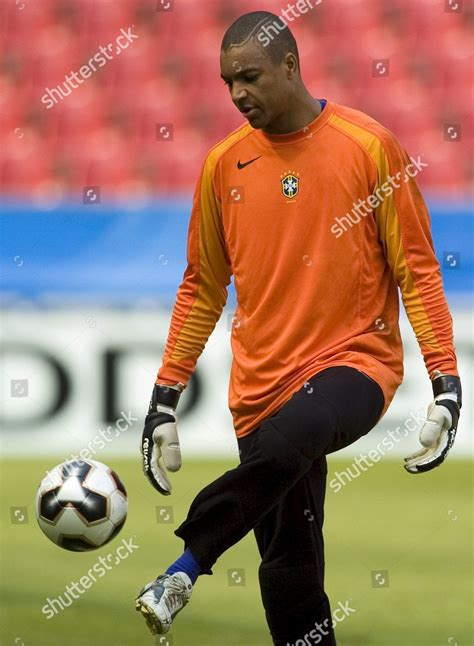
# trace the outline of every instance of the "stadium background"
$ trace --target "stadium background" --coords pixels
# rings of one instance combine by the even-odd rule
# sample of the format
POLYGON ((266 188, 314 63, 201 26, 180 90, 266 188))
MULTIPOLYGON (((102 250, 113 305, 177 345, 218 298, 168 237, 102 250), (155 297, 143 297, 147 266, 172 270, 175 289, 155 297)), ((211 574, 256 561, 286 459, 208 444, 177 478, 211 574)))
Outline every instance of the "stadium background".
MULTIPOLYGON (((31 556, 31 589, 9 582, 3 595, 8 610, 0 643, 93 644, 92 626, 103 639, 112 629, 114 644, 129 644, 143 629, 133 615, 127 624, 114 620, 115 603, 130 615, 128 600, 150 576, 149 557, 157 536, 170 559, 180 546, 171 531, 200 487, 237 461, 237 450, 226 400, 235 294, 231 284, 227 306, 203 354, 178 410, 184 467, 175 477, 175 499, 158 499, 142 480, 136 453, 141 423, 164 346, 173 302, 186 265, 186 237, 192 194, 205 155, 211 146, 243 122, 219 76, 219 45, 227 25, 244 12, 263 8, 278 14, 288 5, 275 1, 109 0, 0 0, 0 20, 3 44, 0 57, 1 183, 2 408, 3 500, 2 569, 14 579, 22 545, 38 555, 52 578, 46 587, 39 562, 31 556), (135 501, 128 521, 144 544, 137 556, 54 620, 54 627, 37 611, 42 598, 65 586, 64 569, 81 572, 86 563, 49 545, 35 526, 32 495, 46 469, 87 447, 102 428, 114 427, 123 410, 139 419, 92 457, 114 465, 124 478, 135 501), (134 35, 99 68, 74 90, 64 85, 65 78, 130 29, 134 35), (160 515, 163 504, 172 507, 171 526, 161 527, 160 515), (82 628, 75 637, 64 638, 69 616, 82 628), (24 605, 37 595, 29 623, 22 620, 24 605), (18 522, 17 507, 27 512, 26 522, 18 522), (44 95, 56 97, 49 109, 44 95), (106 621, 97 619, 97 603, 106 621)), ((347 593, 347 579, 362 581, 360 611, 339 628, 343 644, 396 644, 416 633, 416 614, 402 591, 418 589, 430 614, 445 585, 456 585, 462 569, 470 497, 467 461, 471 453, 472 291, 474 266, 472 238, 472 4, 458 0, 324 0, 313 8, 290 24, 299 45, 303 78, 313 94, 366 111, 394 132, 410 154, 429 165, 416 177, 431 210, 434 241, 452 314, 465 399, 457 442, 448 465, 419 484, 404 474, 399 459, 417 446, 417 432, 395 445, 386 457, 329 501, 328 567, 336 599, 347 593), (380 543, 392 548, 397 526, 388 513, 414 519, 412 557, 423 564, 416 586, 400 565, 398 590, 377 591, 370 578, 388 559, 380 543), (350 522, 366 553, 363 569, 354 573, 338 531, 354 507, 369 517, 350 522), (454 551, 450 572, 431 571, 440 554, 423 554, 423 539, 439 526, 440 549, 454 551), (389 540, 381 528, 377 542, 371 526, 373 506, 393 531, 389 540), (405 612, 405 623, 394 620, 376 594, 394 594, 387 605, 405 612), (408 512, 392 488, 394 484, 414 505, 408 512), (377 497, 382 489, 388 498, 384 506, 377 497)), ((225 557, 216 575, 200 584, 215 617, 187 609, 173 633, 175 644, 218 644, 221 632, 229 644, 268 644, 255 571, 258 563, 251 536, 225 557), (229 585, 228 569, 241 563, 247 574, 244 597, 239 585, 229 585)), ((431 401, 431 389, 414 336, 402 313, 402 331, 405 342, 405 380, 386 416, 368 438, 330 459, 330 477, 348 467, 355 456, 370 449, 431 401)), ((466 609, 472 589, 452 603, 451 618, 427 628, 423 621, 415 644, 462 643, 470 639, 466 609)))

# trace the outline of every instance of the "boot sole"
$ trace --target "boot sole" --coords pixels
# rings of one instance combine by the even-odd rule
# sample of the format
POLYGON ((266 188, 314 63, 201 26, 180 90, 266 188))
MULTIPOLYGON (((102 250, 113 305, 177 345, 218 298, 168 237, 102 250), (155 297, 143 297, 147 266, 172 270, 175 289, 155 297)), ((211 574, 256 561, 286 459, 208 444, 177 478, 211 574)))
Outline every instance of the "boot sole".
POLYGON ((169 627, 163 625, 162 623, 156 615, 146 603, 139 599, 136 599, 135 604, 136 610, 140 612, 145 619, 147 626, 152 634, 154 635, 167 633, 169 631, 169 627))

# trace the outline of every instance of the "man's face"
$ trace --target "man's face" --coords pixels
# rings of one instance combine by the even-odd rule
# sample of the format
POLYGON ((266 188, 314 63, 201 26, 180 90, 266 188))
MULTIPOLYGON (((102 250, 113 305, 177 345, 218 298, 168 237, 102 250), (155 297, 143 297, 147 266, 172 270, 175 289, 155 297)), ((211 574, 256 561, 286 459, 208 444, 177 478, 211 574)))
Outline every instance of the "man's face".
POLYGON ((273 121, 279 115, 285 111, 288 98, 288 84, 287 67, 285 62, 275 66, 262 47, 251 40, 243 46, 230 48, 227 52, 221 51, 220 61, 221 65, 221 76, 228 85, 232 100, 254 128, 264 128, 273 121))

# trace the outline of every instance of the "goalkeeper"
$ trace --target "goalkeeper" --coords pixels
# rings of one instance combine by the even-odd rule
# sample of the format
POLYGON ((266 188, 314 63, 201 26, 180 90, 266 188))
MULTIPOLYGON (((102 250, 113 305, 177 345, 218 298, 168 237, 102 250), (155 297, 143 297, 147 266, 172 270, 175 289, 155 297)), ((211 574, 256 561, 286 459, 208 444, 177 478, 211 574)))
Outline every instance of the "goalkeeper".
POLYGON ((226 302, 228 285, 233 274, 238 304, 231 340, 233 358, 229 386, 229 404, 240 451, 240 463, 199 492, 175 534, 184 540, 185 551, 166 571, 142 589, 135 601, 153 634, 167 633, 176 614, 187 604, 198 575, 212 573, 212 567, 221 554, 253 529, 260 554, 259 583, 268 626, 275 645, 302 643, 335 644, 330 604, 324 588, 323 518, 327 468, 326 455, 352 443, 372 429, 385 413, 403 377, 403 354, 399 326, 399 292, 422 353, 435 397, 420 435, 422 448, 404 462, 408 473, 422 473, 442 464, 454 440, 461 404, 461 389, 453 342, 452 325, 431 236, 429 214, 413 177, 416 166, 391 132, 362 112, 311 96, 301 78, 297 45, 289 29, 277 16, 264 11, 242 15, 225 33, 221 49, 221 74, 235 105, 248 121, 212 148, 206 158, 195 191, 188 232, 187 265, 173 310, 167 343, 150 404, 141 443, 145 475, 160 494, 172 493, 168 472, 181 467, 175 408, 226 302))

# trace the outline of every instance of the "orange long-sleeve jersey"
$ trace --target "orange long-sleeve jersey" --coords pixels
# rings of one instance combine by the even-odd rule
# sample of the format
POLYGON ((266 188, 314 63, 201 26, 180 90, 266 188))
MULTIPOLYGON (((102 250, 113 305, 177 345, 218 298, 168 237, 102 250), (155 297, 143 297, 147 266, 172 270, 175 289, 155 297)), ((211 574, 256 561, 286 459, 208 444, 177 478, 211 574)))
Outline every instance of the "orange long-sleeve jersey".
POLYGON ((393 134, 364 113, 328 101, 323 111, 306 127, 290 134, 271 135, 245 124, 209 150, 194 195, 187 240, 187 267, 177 293, 166 348, 156 382, 162 384, 187 383, 227 300, 227 288, 233 274, 238 304, 231 336, 233 357, 228 394, 236 434, 239 438, 255 430, 265 418, 278 410, 313 375, 327 367, 345 365, 358 369, 381 385, 385 399, 384 415, 403 377, 403 352, 399 326, 398 286, 408 317, 417 337, 430 378, 435 370, 458 376, 452 333, 452 321, 445 298, 439 264, 434 253, 428 210, 412 176, 423 169, 423 162, 412 162, 393 134))

